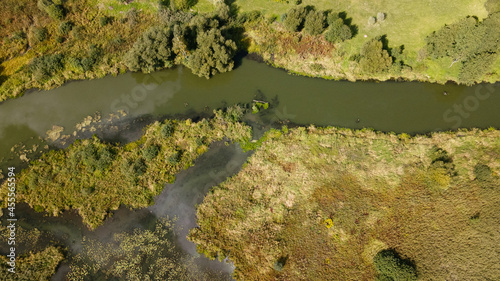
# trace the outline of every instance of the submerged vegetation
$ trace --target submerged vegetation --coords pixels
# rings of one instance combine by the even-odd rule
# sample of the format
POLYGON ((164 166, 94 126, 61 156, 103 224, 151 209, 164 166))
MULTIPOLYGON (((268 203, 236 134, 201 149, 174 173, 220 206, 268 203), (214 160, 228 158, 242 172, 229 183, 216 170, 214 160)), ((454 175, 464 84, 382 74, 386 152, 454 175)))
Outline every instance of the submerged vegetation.
POLYGON ((92 240, 85 240, 83 252, 73 259, 68 279, 73 280, 178 280, 223 280, 215 273, 202 272, 193 261, 193 257, 181 252, 173 243, 174 232, 172 222, 165 220, 159 220, 153 230, 136 229, 131 233, 116 233, 110 243, 105 244, 92 240))
POLYGON ((333 128, 320 129, 311 126, 274 132, 267 137, 240 173, 211 190, 197 210, 198 227, 191 230, 188 238, 197 244, 199 252, 211 258, 229 258, 236 266, 234 276, 239 280, 375 280, 416 280, 417 276, 423 280, 445 280, 458 276, 464 279, 493 280, 500 278, 498 246, 500 241, 498 226, 500 210, 500 132, 475 130, 452 133, 434 133, 430 136, 414 136, 377 133, 369 130, 356 131, 333 128))
MULTIPOLYGON (((242 112, 240 107, 232 107, 225 112, 217 110, 212 120, 204 119, 196 123, 190 120, 182 121, 167 120, 163 123, 157 122, 149 126, 141 139, 123 146, 103 142, 96 138, 77 141, 67 149, 50 151, 31 163, 30 167, 22 172, 17 179, 17 200, 27 203, 37 211, 46 211, 54 215, 69 209, 76 209, 89 227, 94 228, 102 223, 109 211, 114 210, 123 204, 131 208, 139 208, 151 205, 155 196, 162 192, 165 182, 173 182, 177 172, 190 166, 197 157, 207 151, 210 143, 226 138, 236 141, 245 141, 251 138, 250 128, 242 123, 237 122, 242 112)), ((0 192, 5 195, 7 182, 0 192)), ((6 206, 6 200, 1 203, 6 206)))

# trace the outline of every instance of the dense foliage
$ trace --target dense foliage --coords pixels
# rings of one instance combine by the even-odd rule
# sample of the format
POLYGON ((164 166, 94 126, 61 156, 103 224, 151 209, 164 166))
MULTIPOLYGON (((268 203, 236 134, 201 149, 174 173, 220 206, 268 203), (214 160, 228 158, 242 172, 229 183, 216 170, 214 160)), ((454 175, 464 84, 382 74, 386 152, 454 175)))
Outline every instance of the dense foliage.
POLYGON ((311 35, 317 35, 321 34, 325 30, 326 20, 326 16, 324 11, 310 11, 305 18, 304 29, 305 32, 311 35))
POLYGON ((197 42, 197 48, 189 58, 188 66, 190 67, 194 74, 208 78, 212 75, 232 70, 234 66, 233 58, 236 51, 236 45, 231 39, 226 39, 218 29, 209 29, 211 30, 199 33, 196 40, 197 42))
POLYGON ((475 17, 468 17, 450 25, 447 25, 437 31, 432 33, 427 39, 427 50, 432 58, 450 57, 456 62, 460 62, 462 66, 459 77, 460 81, 469 85, 480 79, 486 73, 491 69, 491 66, 498 56, 500 48, 500 13, 494 13, 480 23, 475 17))
POLYGON ((172 32, 169 28, 157 27, 152 27, 142 34, 125 56, 124 60, 128 68, 133 71, 151 72, 160 69, 167 68, 173 66, 173 61, 172 42, 173 36, 172 32))
POLYGON ((64 56, 61 54, 55 54, 53 55, 46 55, 35 59, 30 63, 29 68, 32 74, 34 79, 41 81, 46 80, 50 78, 57 73, 63 70, 64 66, 64 56))
POLYGON ((133 71, 139 71, 148 72, 172 66, 176 63, 183 63, 191 69, 195 75, 208 78, 213 75, 232 70, 234 66, 233 58, 237 50, 236 43, 227 35, 229 27, 225 25, 231 17, 229 7, 224 4, 219 4, 216 14, 212 17, 201 15, 194 16, 188 13, 167 11, 162 12, 161 18, 167 27, 154 27, 145 32, 134 44, 125 57, 126 65, 133 71))
MULTIPOLYGON (((250 138, 250 128, 236 121, 233 116, 240 116, 242 110, 238 107, 228 109, 228 112, 217 111, 214 118, 209 121, 205 119, 193 124, 191 120, 181 121, 167 121, 163 124, 157 122, 148 127, 144 136, 138 141, 122 146, 102 142, 96 138, 77 141, 67 149, 51 151, 45 154, 19 175, 17 199, 27 203, 36 210, 44 210, 54 215, 70 208, 77 209, 85 224, 92 228, 100 225, 110 210, 115 210, 122 204, 135 208, 144 207, 153 203, 153 198, 161 192, 166 182, 172 182, 179 170, 189 167, 198 156, 206 152, 210 143, 225 138, 242 141, 250 138)), ((1 188, 2 195, 8 188, 1 188)))
POLYGON ((366 73, 381 73, 379 72, 387 71, 392 64, 392 58, 387 51, 388 50, 383 49, 383 44, 380 38, 374 38, 364 44, 361 50, 359 64, 362 71, 366 73))
POLYGON ((304 23, 309 10, 309 8, 305 6, 290 9, 286 15, 286 17, 283 22, 285 27, 290 31, 294 32, 301 31, 304 26, 304 23))

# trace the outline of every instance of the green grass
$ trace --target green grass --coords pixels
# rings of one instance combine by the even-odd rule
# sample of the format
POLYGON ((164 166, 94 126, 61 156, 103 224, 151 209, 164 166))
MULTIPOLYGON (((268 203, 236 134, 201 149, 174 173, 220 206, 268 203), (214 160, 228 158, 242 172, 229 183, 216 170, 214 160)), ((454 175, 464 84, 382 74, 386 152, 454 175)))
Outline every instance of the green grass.
POLYGON ((212 190, 197 209, 198 228, 191 230, 189 239, 197 243, 198 251, 212 258, 228 256, 235 264, 235 277, 239 280, 374 280, 376 276, 372 258, 381 250, 394 249, 404 258, 414 261, 421 280, 449 280, 453 275, 470 280, 497 280, 500 276, 498 247, 500 236, 497 230, 500 211, 500 131, 464 131, 456 133, 434 133, 432 137, 383 134, 369 131, 355 131, 333 128, 319 129, 312 127, 291 129, 288 134, 272 134, 256 151, 241 172, 212 190), (492 174, 481 179, 475 179, 474 168, 480 163, 490 167, 492 174), (276 262, 286 260, 281 271, 274 270, 276 262), (447 152, 437 153, 436 146, 447 152))

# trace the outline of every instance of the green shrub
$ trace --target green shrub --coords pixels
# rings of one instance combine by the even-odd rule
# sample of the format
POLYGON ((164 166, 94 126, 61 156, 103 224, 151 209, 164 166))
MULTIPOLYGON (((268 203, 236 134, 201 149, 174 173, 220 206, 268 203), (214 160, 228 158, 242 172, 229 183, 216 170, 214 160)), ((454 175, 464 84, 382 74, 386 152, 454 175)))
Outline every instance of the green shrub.
POLYGON ((53 55, 47 55, 37 58, 33 59, 33 60, 29 65, 29 69, 32 74, 34 79, 41 81, 45 80, 51 77, 64 69, 64 61, 63 63, 64 56, 61 54, 55 54, 53 55))
POLYGON ((71 36, 74 38, 72 39, 81 40, 83 39, 83 34, 84 28, 81 26, 77 26, 73 28, 71 32, 71 36))
POLYGON ((490 167, 484 164, 478 164, 474 167, 474 171, 475 179, 481 182, 487 182, 491 180, 492 178, 492 171, 490 167))
POLYGON ((148 161, 150 161, 155 158, 156 158, 159 152, 159 147, 155 145, 150 145, 152 146, 149 146, 145 149, 144 149, 142 154, 144 158, 148 161))
POLYGON ((411 262, 407 260, 403 260, 395 251, 391 250, 384 250, 376 254, 373 261, 378 275, 377 280, 410 281, 417 280, 417 273, 415 267, 411 262))
POLYGON ((58 33, 63 36, 65 36, 69 34, 73 27, 73 23, 72 23, 68 21, 64 21, 63 23, 62 21, 58 27, 58 33))
POLYGON ((206 77, 207 79, 212 75, 229 71, 233 69, 234 65, 233 57, 236 53, 237 48, 235 42, 230 39, 226 39, 222 34, 220 29, 213 28, 208 31, 204 31, 199 33, 196 40, 197 44, 197 48, 189 58, 187 65, 192 71, 195 74, 201 77, 206 77))
POLYGON ((65 14, 64 8, 59 4, 57 4, 49 0, 38 0, 37 5, 39 9, 47 13, 51 18, 56 20, 60 20, 64 18, 65 14))
POLYGON ((48 33, 47 29, 44 27, 39 28, 35 27, 34 26, 31 30, 32 35, 34 39, 38 42, 42 42, 47 39, 48 33))
POLYGON ((459 75, 459 81, 467 85, 473 85, 476 81, 480 81, 487 72, 491 70, 491 67, 498 57, 498 53, 492 53, 484 52, 482 53, 476 54, 465 61, 462 64, 459 75))
POLYGON ((182 155, 181 151, 175 151, 167 158, 167 162, 171 165, 174 166, 179 163, 180 160, 182 155))
POLYGON ((304 31, 309 34, 312 35, 318 35, 322 33, 325 29, 325 25, 326 17, 324 12, 322 11, 312 11, 307 14, 307 15, 305 19, 304 27, 304 31))
POLYGON ((172 136, 172 135, 174 131, 174 125, 172 123, 168 122, 161 127, 161 135, 164 139, 165 138, 172 136))
POLYGON ((297 8, 293 8, 289 10, 283 22, 286 29, 293 32, 301 31, 303 27, 305 19, 308 13, 308 8, 304 7, 299 7, 297 8))
POLYGON ((386 71, 392 64, 392 58, 384 48, 383 50, 383 44, 380 37, 377 37, 365 43, 362 48, 360 55, 360 59, 359 63, 362 71, 366 73, 377 73, 386 71))
POLYGON ((341 42, 352 38, 352 32, 349 26, 345 25, 343 19, 336 17, 336 19, 334 19, 334 17, 329 16, 329 22, 331 22, 330 25, 324 35, 326 40, 333 43, 341 42))
POLYGON ((371 16, 370 18, 369 16, 368 23, 370 25, 374 25, 377 21, 377 19, 375 17, 371 16))
POLYGON ((143 72, 149 73, 156 70, 173 66, 172 37, 172 33, 170 29, 166 29, 162 27, 151 27, 142 34, 133 45, 131 49, 127 52, 124 58, 125 63, 130 70, 135 71, 141 70, 143 72))
POLYGON ((103 16, 99 18, 99 22, 101 27, 103 27, 110 23, 111 22, 111 18, 106 16, 103 16))

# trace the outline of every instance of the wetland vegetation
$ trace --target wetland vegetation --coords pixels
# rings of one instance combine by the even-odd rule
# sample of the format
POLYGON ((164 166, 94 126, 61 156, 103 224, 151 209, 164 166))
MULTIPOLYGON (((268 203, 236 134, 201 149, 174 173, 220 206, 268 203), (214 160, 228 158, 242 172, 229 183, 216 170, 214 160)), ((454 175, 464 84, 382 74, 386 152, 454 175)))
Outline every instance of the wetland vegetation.
POLYGON ((499 206, 500 139, 499 132, 474 130, 451 133, 434 133, 430 136, 415 136, 386 134, 365 130, 357 131, 335 128, 318 128, 312 126, 276 131, 263 142, 240 173, 210 191, 197 211, 198 227, 191 230, 188 238, 197 244, 199 252, 213 258, 228 258, 235 263, 234 277, 240 280, 374 280, 377 276, 381 280, 415 280, 417 276, 422 280, 447 280, 454 276, 474 280, 498 279, 500 275, 498 248, 500 237, 498 232, 499 206))

